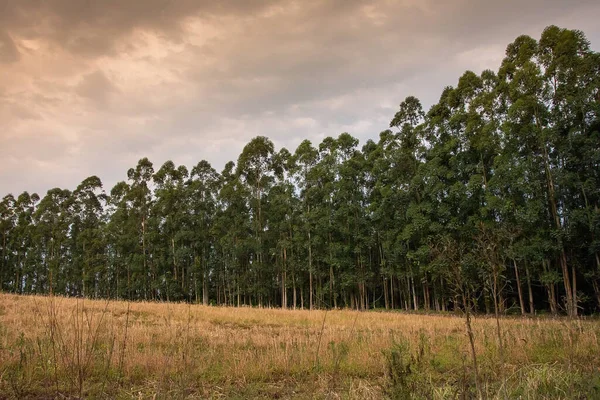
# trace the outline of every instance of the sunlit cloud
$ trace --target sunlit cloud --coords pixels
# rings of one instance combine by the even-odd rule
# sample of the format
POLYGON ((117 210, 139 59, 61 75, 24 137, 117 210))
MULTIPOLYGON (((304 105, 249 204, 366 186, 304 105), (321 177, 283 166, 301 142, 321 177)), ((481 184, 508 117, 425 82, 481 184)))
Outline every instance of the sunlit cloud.
POLYGON ((325 137, 347 131, 364 142, 385 129, 399 102, 408 95, 417 95, 427 107, 435 102, 444 86, 455 84, 463 70, 497 69, 506 45, 521 33, 538 37, 543 28, 551 23, 584 30, 595 49, 600 45, 600 30, 593 16, 600 14, 600 5, 592 1, 533 0, 524 3, 514 0, 496 3, 461 0, 447 2, 421 1, 231 1, 110 0, 99 2, 0 0, 0 193, 28 190, 42 193, 54 186, 73 188, 88 175, 99 175, 107 187, 124 178, 126 170, 145 156, 158 166, 167 160, 190 166, 205 158, 219 170, 228 160, 235 160, 245 143, 256 135, 268 135, 278 147, 294 148, 305 138, 317 143, 325 137))

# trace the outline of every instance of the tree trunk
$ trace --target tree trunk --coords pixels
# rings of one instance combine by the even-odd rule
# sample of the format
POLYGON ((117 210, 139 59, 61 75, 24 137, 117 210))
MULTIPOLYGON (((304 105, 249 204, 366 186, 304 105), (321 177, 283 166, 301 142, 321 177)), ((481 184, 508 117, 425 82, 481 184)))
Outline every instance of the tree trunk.
MULTIPOLYGON (((310 222, 308 221, 308 255, 309 261, 308 259, 309 265, 309 310, 313 310, 313 270, 312 247, 310 222)), ((307 220, 310 216, 310 205, 307 205, 307 220)))
POLYGON ((572 299, 573 315, 571 316, 577 316, 578 312, 577 287, 577 281, 576 276, 575 263, 571 263, 572 281, 572 299))
POLYGON ((204 249, 202 253, 202 260, 201 258, 202 266, 203 279, 202 282, 202 288, 203 306, 207 306, 209 302, 208 283, 208 269, 206 259, 206 249, 204 249))
POLYGON ((144 297, 147 301, 147 266, 146 253, 145 232, 145 216, 143 216, 142 219, 142 236, 143 258, 143 266, 144 272, 143 270, 144 282, 144 297))
POLYGON ((286 266, 287 260, 287 250, 284 246, 283 251, 283 262, 282 283, 282 308, 287 308, 287 299, 286 284, 287 264, 286 266))
POLYGON ((384 277, 382 277, 383 287, 384 297, 385 309, 388 310, 389 308, 388 290, 387 279, 384 277))
MULTIPOLYGON (((548 294, 548 298, 551 311, 552 314, 555 315, 557 314, 558 310, 556 299, 555 289, 555 285, 553 282, 551 283, 546 284, 548 294)), ((544 271, 548 272, 550 267, 550 262, 546 260, 542 260, 544 271)))
POLYGON ((309 310, 313 310, 313 276, 312 271, 309 271, 309 310))
POLYGON ((595 295, 597 302, 598 307, 600 310, 600 286, 598 282, 598 280, 594 279, 593 278, 592 283, 595 295))
POLYGON ((424 303, 424 307, 427 312, 431 311, 430 310, 430 300, 429 285, 426 273, 425 276, 423 285, 424 303))
POLYGON ((535 309, 534 300, 530 276, 528 263, 526 261, 525 265, 526 277, 528 289, 529 303, 529 313, 532 315, 536 314, 535 313, 535 309))
POLYGON ((441 293, 441 309, 444 313, 447 310, 446 305, 446 300, 444 286, 444 280, 442 279, 440 279, 441 293))
MULTIPOLYGON (((550 210, 557 230, 562 231, 562 225, 558 213, 558 209, 555 196, 555 190, 546 143, 542 143, 541 145, 543 152, 544 165, 548 191, 548 197, 550 205, 550 210)), ((571 285, 571 280, 569 277, 569 270, 564 245, 561 244, 560 249, 560 255, 559 260, 561 267, 566 296, 566 302, 567 312, 569 316, 577 316, 576 300, 576 296, 571 285)), ((541 129, 536 113, 536 119, 538 126, 541 129)), ((574 272, 575 267, 571 266, 574 272)))
POLYGON ((394 290, 394 279, 393 275, 390 274, 390 289, 391 307, 393 309, 395 309, 394 290))
POLYGON ((329 286, 331 299, 330 306, 333 304, 333 308, 337 308, 337 302, 336 297, 334 291, 334 274, 333 267, 334 266, 330 265, 330 284, 329 286))
POLYGON ((175 245, 174 238, 171 238, 172 249, 173 265, 174 280, 177 282, 178 280, 178 271, 177 267, 176 262, 175 245))
POLYGON ((294 310, 297 309, 297 295, 296 280, 295 271, 293 270, 292 284, 293 286, 293 308, 294 310))
POLYGON ((472 359, 475 375, 476 389, 478 393, 478 398, 481 399, 483 398, 481 388, 476 350, 475 351, 474 337, 471 324, 471 314, 470 307, 463 287, 462 292, 462 297, 463 303, 465 310, 465 323, 466 331, 469 341, 472 359))
MULTIPOLYGON (((297 295, 296 278, 295 263, 292 263, 292 281, 293 301, 293 310, 297 309, 297 295)), ((294 259, 293 248, 292 246, 291 252, 291 256, 292 260, 294 259)))
MULTIPOLYGON (((600 257, 598 253, 599 252, 595 252, 595 256, 597 271, 599 271, 600 273, 600 257)), ((598 303, 599 307, 600 305, 600 297, 598 303)))
POLYGON ((524 302, 521 285, 517 264, 515 259, 513 259, 513 265, 515 273, 516 281, 518 292, 519 302, 520 306, 521 314, 524 315, 526 314, 524 302))
POLYGON ((405 307, 406 311, 408 311, 412 308, 411 295, 411 288, 410 279, 407 275, 406 280, 406 284, 407 292, 405 296, 405 307))
POLYGON ((496 330, 498 341, 499 349, 500 361, 501 369, 504 365, 504 348, 501 330, 500 324, 499 313, 499 307, 498 300, 499 294, 498 277, 498 273, 495 267, 493 277, 494 283, 493 281, 494 312, 496 323, 496 330))
MULTIPOLYGON (((3 290, 4 278, 4 272, 6 269, 6 238, 6 231, 4 231, 3 233, 3 237, 2 258, 2 264, 0 267, 0 291, 3 290)), ((14 291, 18 293, 15 286, 14 291)), ((14 283, 17 284, 18 280, 14 283)), ((17 279, 18 277, 18 271, 17 273, 17 279)))
POLYGON ((320 274, 317 278, 317 292, 319 295, 316 300, 317 300, 317 302, 316 307, 320 309, 321 308, 323 307, 323 290, 322 277, 320 274))
POLYGON ((419 309, 419 304, 415 288, 414 279, 413 273, 411 268, 411 273, 410 280, 412 292, 414 309, 416 311, 420 310, 419 309))
MULTIPOLYGON (((309 227, 308 234, 308 242, 309 264, 309 310, 313 310, 313 270, 312 255, 311 236, 311 232, 309 227)), ((310 211, 310 206, 309 209, 310 211)))
POLYGON ((558 309, 556 299, 555 289, 555 285, 556 284, 552 283, 549 286, 549 297, 551 312, 554 316, 558 313, 558 309))

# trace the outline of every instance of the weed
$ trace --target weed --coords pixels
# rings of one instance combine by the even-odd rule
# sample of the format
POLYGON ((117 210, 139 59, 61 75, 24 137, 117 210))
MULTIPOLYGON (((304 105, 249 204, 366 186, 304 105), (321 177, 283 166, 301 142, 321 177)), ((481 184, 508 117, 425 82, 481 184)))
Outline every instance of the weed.
POLYGON ((57 297, 19 296, 0 294, 3 311, 0 315, 0 398, 250 398, 254 397, 311 398, 377 398, 470 399, 478 396, 472 359, 472 348, 477 353, 482 396, 487 399, 534 398, 600 398, 600 340, 600 319, 566 321, 554 318, 506 318, 502 320, 505 365, 502 374, 498 374, 499 359, 496 320, 491 318, 472 318, 473 347, 466 332, 464 318, 447 315, 427 315, 387 312, 339 310, 321 311, 213 307, 185 304, 107 302, 57 297))

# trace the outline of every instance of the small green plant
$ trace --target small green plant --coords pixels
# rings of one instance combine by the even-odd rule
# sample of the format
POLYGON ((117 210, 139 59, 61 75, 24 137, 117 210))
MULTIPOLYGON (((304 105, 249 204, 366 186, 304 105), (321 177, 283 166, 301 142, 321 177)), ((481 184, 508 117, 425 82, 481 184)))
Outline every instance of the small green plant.
POLYGON ((389 385, 386 391, 388 396, 393 399, 410 399, 414 389, 414 383, 412 377, 415 359, 411 354, 409 343, 405 340, 394 343, 392 347, 384 353, 386 361, 387 372, 389 381, 389 385))
POLYGON ((16 359, 7 369, 7 379, 14 394, 17 398, 21 398, 25 396, 25 388, 29 387, 33 380, 33 370, 29 367, 34 355, 32 347, 22 331, 18 336, 15 344, 11 352, 16 359))
POLYGON ((519 370, 503 384, 498 393, 507 393, 508 398, 536 399, 540 398, 547 399, 578 399, 597 398, 600 394, 600 377, 596 374, 590 376, 579 372, 570 371, 557 363, 548 363, 544 364, 534 365, 524 367, 519 370))
POLYGON ((109 301, 105 301, 105 306, 97 316, 93 309, 86 307, 85 300, 77 299, 66 323, 59 318, 59 309, 56 296, 49 296, 46 312, 42 312, 36 302, 35 306, 36 314, 43 326, 49 342, 48 351, 44 351, 41 342, 38 342, 40 361, 46 371, 46 364, 51 365, 53 384, 56 396, 61 395, 62 381, 66 379, 70 392, 76 392, 79 398, 83 397, 86 381, 94 372, 94 368, 99 366, 107 375, 113 354, 113 350, 103 351, 101 344, 101 333, 104 327, 104 319, 108 312, 109 301))

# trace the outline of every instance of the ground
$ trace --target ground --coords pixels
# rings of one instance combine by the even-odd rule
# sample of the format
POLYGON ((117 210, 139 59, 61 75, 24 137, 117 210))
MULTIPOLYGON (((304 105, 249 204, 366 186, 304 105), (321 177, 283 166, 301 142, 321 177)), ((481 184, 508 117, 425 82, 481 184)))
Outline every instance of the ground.
POLYGON ((69 298, 0 294, 0 398, 241 398, 434 398, 476 398, 479 392, 486 398, 561 399, 600 398, 600 321, 593 318, 572 320, 564 318, 502 318, 499 323, 505 351, 500 352, 496 323, 493 318, 477 317, 472 321, 478 367, 476 375, 464 321, 460 315, 430 315, 395 312, 338 310, 322 311, 212 307, 185 304, 88 300, 69 298))

